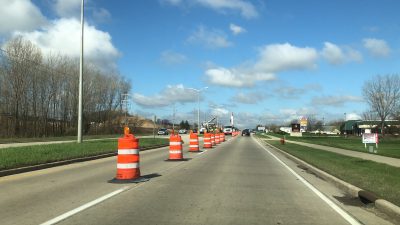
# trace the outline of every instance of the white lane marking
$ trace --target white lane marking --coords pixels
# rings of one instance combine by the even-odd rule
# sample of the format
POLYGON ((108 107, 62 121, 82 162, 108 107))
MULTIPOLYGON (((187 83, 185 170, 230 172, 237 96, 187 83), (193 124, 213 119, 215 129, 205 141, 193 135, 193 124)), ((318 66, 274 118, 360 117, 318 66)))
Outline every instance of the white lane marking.
POLYGON ((271 152, 263 145, 257 140, 255 141, 267 152, 272 156, 281 164, 287 169, 297 178, 307 187, 310 189, 319 197, 333 209, 340 215, 348 222, 353 225, 361 225, 361 223, 356 220, 350 215, 345 211, 342 209, 331 200, 323 194, 311 184, 309 182, 299 175, 287 165, 271 152))
POLYGON ((99 198, 77 208, 63 214, 57 217, 46 222, 41 224, 42 225, 51 225, 55 224, 72 216, 91 207, 100 203, 116 195, 121 193, 121 192, 125 191, 130 188, 127 186, 110 193, 99 198))

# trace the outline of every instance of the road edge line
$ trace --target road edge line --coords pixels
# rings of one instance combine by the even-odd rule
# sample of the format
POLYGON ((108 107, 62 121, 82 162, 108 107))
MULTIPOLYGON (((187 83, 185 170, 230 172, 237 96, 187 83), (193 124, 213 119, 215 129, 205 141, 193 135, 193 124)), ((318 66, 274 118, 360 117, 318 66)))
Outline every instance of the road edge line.
POLYGON ((360 198, 364 198, 375 204, 375 206, 378 210, 387 215, 391 218, 396 220, 400 220, 400 207, 384 199, 375 198, 375 194, 371 193, 351 184, 344 181, 326 172, 319 169, 296 157, 268 143, 264 141, 263 142, 267 145, 285 155, 293 161, 302 165, 308 168, 312 172, 322 177, 335 185, 340 189, 351 195, 353 197, 360 198), (368 196, 373 196, 371 197, 368 196))
POLYGON ((301 176, 298 174, 285 163, 274 154, 270 151, 261 143, 256 139, 253 136, 253 139, 255 139, 259 146, 260 146, 268 153, 273 157, 284 167, 288 170, 297 178, 307 187, 312 191, 322 200, 335 211, 344 219, 349 223, 353 225, 361 225, 361 223, 339 206, 326 196, 305 179, 301 176))

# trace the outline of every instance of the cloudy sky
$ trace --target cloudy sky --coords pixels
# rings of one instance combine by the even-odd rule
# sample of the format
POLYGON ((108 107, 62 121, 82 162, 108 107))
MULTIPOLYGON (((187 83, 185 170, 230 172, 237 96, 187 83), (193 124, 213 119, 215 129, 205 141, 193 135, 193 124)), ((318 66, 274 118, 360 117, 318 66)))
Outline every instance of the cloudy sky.
MULTIPOLYGON (((184 120, 197 121, 197 92, 193 90, 208 87, 200 92, 201 118, 216 116, 224 123, 228 123, 231 112, 235 115, 235 123, 240 127, 252 127, 259 124, 284 123, 304 115, 312 115, 318 119, 327 121, 344 118, 344 112, 349 119, 358 117, 368 109, 361 92, 364 82, 379 74, 399 73, 400 39, 400 0, 337 0, 333 1, 305 0, 162 0, 131 1, 85 0, 85 57, 100 67, 116 69, 132 83, 130 112, 146 116, 171 119, 175 107, 176 121, 184 120)), ((12 36, 21 35, 38 45, 44 53, 57 52, 74 57, 79 57, 80 19, 80 0, 0 0, 0 43, 2 47, 12 36)))

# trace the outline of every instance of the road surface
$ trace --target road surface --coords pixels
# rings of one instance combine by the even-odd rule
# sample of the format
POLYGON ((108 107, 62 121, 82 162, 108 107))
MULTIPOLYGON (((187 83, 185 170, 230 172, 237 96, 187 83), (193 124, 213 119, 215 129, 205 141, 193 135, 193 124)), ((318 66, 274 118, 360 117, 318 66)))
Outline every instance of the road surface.
POLYGON ((0 225, 15 224, 94 224, 98 225, 105 224, 336 224, 391 224, 371 211, 346 198, 343 193, 331 185, 310 174, 305 173, 293 163, 272 150, 262 147, 253 137, 236 137, 210 150, 199 153, 188 153, 187 141, 184 156, 187 160, 179 162, 167 162, 168 147, 141 152, 141 172, 149 181, 137 184, 113 184, 108 182, 116 174, 116 158, 113 157, 0 178, 0 225))

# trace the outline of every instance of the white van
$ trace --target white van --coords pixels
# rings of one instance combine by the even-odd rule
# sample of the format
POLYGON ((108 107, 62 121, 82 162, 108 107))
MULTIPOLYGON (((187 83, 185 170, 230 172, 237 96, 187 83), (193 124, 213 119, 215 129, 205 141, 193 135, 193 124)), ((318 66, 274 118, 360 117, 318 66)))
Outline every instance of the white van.
POLYGON ((233 127, 231 126, 224 126, 223 131, 224 134, 227 135, 231 135, 233 131, 233 127))

